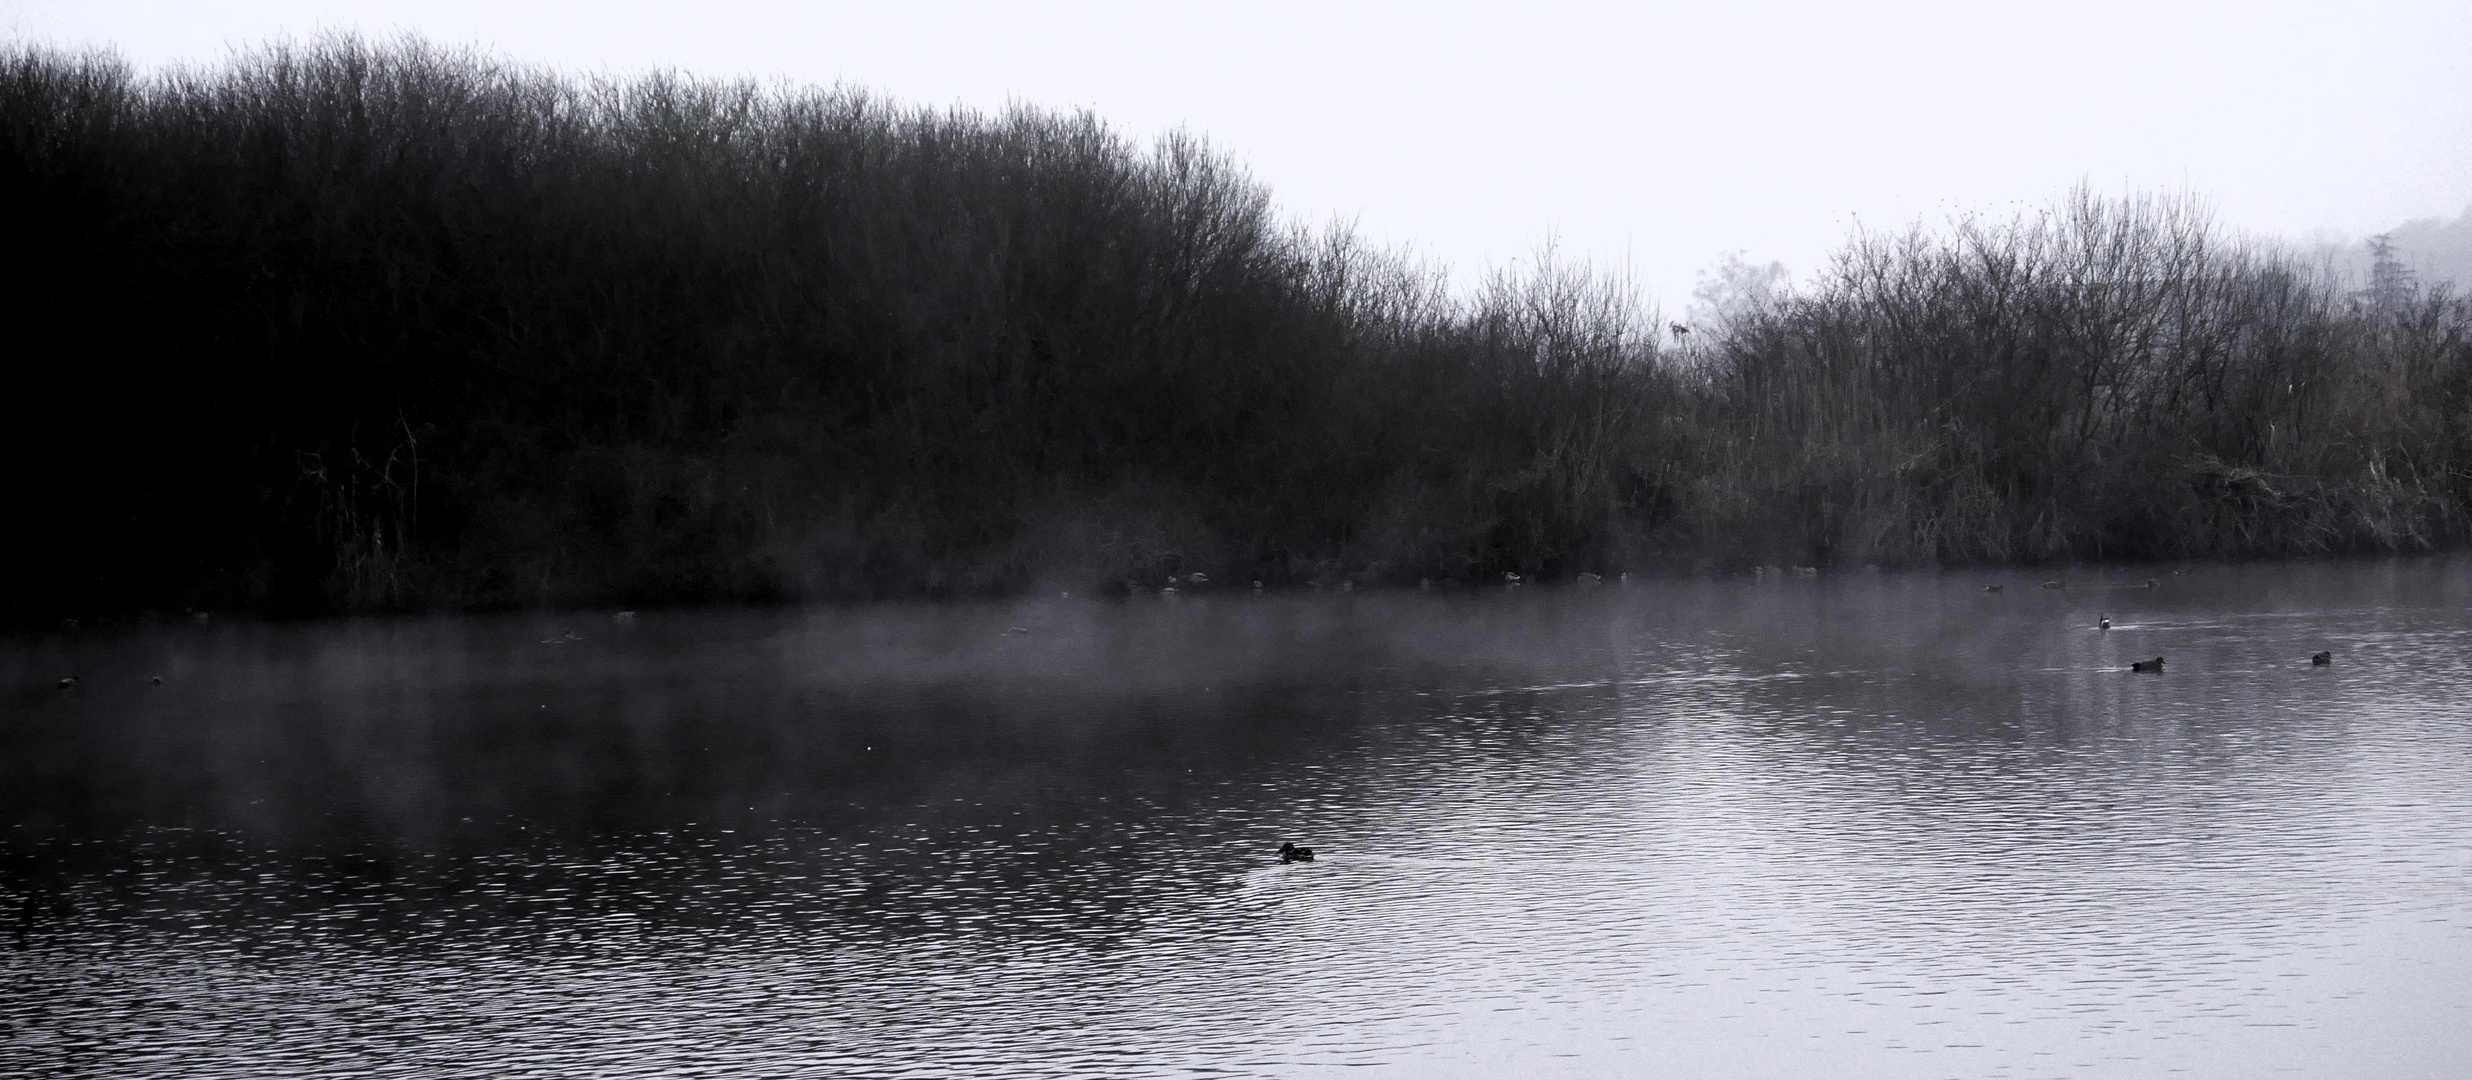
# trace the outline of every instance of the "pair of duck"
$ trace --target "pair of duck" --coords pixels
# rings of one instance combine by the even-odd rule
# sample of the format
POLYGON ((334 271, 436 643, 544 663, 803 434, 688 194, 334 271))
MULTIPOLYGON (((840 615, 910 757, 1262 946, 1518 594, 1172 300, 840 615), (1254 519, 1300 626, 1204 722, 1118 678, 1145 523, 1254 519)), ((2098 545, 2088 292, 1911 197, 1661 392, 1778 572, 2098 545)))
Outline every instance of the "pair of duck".
MULTIPOLYGON (((2134 661, 2131 665, 2132 671, 2143 673, 2159 673, 2163 671, 2165 661, 2163 657, 2159 656, 2149 661, 2134 661)), ((2310 659, 2313 666, 2331 666, 2331 650, 2323 650, 2312 654, 2310 659)), ((2112 621, 2106 616, 2100 616, 2098 622, 2098 629, 2106 631, 2112 629, 2112 621)))
MULTIPOLYGON (((2131 665, 2132 671, 2142 673, 2161 673, 2164 669, 2165 659, 2159 656, 2151 660, 2134 661, 2131 665)), ((2310 659, 2312 666, 2331 666, 2331 650, 2323 650, 2312 654, 2310 659)))
POLYGON ((1290 842, 1283 844, 1279 851, 1280 859, 1284 863, 1307 862, 1314 861, 1315 857, 1313 849, 1305 847, 1300 847, 1290 842))
MULTIPOLYGON (((2131 666, 2132 671, 2144 673, 2158 673, 2163 670, 2164 658, 2159 656, 2150 661, 2134 661, 2131 666)), ((2109 631, 2113 625, 2108 615, 2098 617, 2098 630, 2109 631)))

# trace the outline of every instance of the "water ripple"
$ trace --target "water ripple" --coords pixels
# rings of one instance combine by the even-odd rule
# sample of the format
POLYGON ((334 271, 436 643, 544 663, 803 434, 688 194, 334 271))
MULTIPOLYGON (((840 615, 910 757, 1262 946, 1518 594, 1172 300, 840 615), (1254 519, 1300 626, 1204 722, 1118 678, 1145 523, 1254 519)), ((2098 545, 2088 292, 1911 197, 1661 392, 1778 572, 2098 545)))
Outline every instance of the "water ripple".
POLYGON ((640 637, 521 648, 570 631, 529 618, 140 633, 91 642, 18 641, 3 665, 20 682, 73 659, 99 691, 26 700, 7 719, 5 885, 15 947, 0 952, 0 1074, 37 1076, 1284 1076, 1344 1069, 1402 1076, 2437 1075, 2472 1046, 2472 608, 2464 569, 2435 562, 2209 571, 2203 583, 2115 593, 2108 635, 2065 596, 1998 605, 1963 575, 1514 595, 686 616, 640 619, 640 637), (1320 848, 1312 864, 1268 859, 1283 838, 1320 848), (2124 657, 2170 655, 2166 676, 2129 675, 2124 657), (118 671, 175 671, 155 697, 118 671))

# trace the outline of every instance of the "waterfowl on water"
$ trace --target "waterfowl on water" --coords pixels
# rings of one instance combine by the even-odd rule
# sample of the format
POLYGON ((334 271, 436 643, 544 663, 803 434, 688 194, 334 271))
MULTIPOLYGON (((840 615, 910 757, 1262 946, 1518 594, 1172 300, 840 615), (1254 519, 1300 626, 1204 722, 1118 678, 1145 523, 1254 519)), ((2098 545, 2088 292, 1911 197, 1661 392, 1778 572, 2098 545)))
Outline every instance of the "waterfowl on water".
POLYGON ((2065 586, 2063 581, 2055 579, 2043 582, 2040 587, 2044 589, 2053 590, 2064 588, 2065 586))
POLYGON ((2112 628, 2112 621, 2105 615, 2098 618, 2098 629, 2107 631, 2112 628))
POLYGON ((2130 665, 2133 671, 2143 673, 2159 673, 2163 671, 2165 662, 2163 657, 2159 656, 2149 661, 2135 661, 2130 665))
POLYGON ((81 684, 79 678, 73 675, 59 679, 56 685, 56 689, 65 691, 74 689, 81 684))
POLYGON ((1291 842, 1282 844, 1279 854, 1283 863, 1314 861, 1314 849, 1296 846, 1291 842))
POLYGON ((1985 585, 1982 590, 1987 593, 2000 593, 2004 591, 2004 585, 1996 583, 1985 585))
POLYGON ((2331 651, 2318 651, 2311 656, 2311 662, 2313 666, 2331 666, 2331 651))

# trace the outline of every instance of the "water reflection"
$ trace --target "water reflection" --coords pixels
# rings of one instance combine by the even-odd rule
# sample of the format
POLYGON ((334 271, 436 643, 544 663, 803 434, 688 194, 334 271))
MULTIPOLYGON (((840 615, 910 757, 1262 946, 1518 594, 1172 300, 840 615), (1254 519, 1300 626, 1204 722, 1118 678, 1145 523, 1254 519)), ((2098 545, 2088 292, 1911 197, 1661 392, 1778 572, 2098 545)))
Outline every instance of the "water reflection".
POLYGON ((1981 575, 1899 575, 1444 596, 1222 597, 1135 606, 1069 604, 645 616, 631 625, 542 617, 138 630, 20 639, 0 659, 12 689, 0 776, 13 950, 0 951, 0 1072, 165 1076, 454 1072, 641 1075, 1293 1075, 1345 1065, 1398 1075, 2440 1075, 2472 1047, 2472 669, 2472 571, 2451 561, 2205 569, 2144 589, 2140 575, 1984 594, 1981 575), (1277 864, 1282 839, 1317 846, 1314 864, 1277 864), (2130 676, 2126 660, 2161 653, 2168 675, 2130 676))

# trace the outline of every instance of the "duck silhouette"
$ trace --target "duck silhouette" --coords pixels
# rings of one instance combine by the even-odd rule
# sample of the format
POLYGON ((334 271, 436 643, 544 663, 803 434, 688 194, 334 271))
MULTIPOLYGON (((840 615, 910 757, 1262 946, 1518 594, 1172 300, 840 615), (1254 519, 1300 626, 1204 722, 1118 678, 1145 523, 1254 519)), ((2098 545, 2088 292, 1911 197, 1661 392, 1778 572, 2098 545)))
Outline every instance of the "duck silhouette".
POLYGON ((2133 671, 2141 673, 2159 673, 2163 671, 2165 662, 2163 657, 2159 656, 2151 660, 2134 661, 2130 666, 2133 671))
POLYGON ((1290 842, 1283 844, 1279 851, 1280 858, 1283 863, 1305 862, 1314 861, 1315 857, 1313 849, 1297 846, 1290 842))
POLYGON ((2112 621, 2105 615, 2098 618, 2098 629, 2107 631, 2112 628, 2112 621))
POLYGON ((2313 666, 2331 666, 2331 651, 2320 651, 2313 654, 2310 659, 2313 666))

